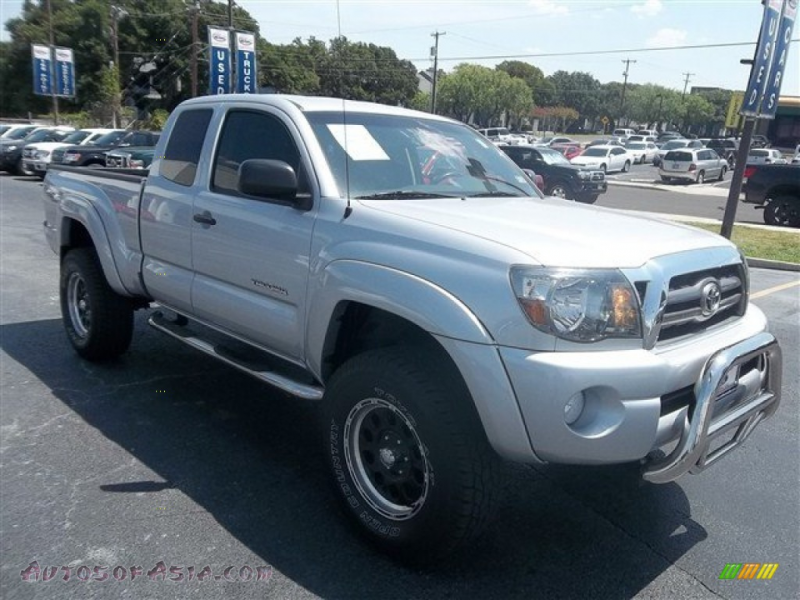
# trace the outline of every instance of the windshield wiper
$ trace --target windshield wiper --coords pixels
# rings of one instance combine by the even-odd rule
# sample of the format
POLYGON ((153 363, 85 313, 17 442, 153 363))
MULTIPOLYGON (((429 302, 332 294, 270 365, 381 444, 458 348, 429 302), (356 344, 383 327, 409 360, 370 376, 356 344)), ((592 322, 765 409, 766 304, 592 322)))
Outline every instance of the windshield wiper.
POLYGON ((467 194, 462 197, 474 198, 487 197, 522 197, 518 194, 506 192, 496 191, 494 192, 483 192, 471 194, 467 194))
POLYGON ((416 198, 420 199, 437 198, 452 198, 456 196, 443 194, 415 191, 410 191, 396 190, 398 191, 385 192, 359 196, 354 197, 354 199, 372 200, 389 199, 393 199, 416 198))

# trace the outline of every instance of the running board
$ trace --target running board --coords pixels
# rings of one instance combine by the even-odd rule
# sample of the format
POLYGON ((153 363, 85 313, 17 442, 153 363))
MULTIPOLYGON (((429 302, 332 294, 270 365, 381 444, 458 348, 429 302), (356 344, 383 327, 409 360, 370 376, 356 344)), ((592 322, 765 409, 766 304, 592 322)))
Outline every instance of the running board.
POLYGON ((318 386, 300 382, 271 370, 262 368, 253 361, 240 358, 220 344, 215 344, 199 337, 197 333, 188 329, 184 326, 168 319, 160 311, 151 315, 148 320, 149 325, 162 332, 200 351, 217 359, 289 394, 307 400, 321 400, 323 396, 323 389, 318 386))

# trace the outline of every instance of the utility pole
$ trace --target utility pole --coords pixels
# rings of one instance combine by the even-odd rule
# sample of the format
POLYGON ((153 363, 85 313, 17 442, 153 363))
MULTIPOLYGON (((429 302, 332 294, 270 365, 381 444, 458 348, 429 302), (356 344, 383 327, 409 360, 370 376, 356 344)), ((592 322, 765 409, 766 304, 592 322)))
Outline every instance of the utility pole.
POLYGON ((50 63, 51 75, 51 94, 54 118, 54 124, 59 125, 59 115, 58 98, 56 94, 56 83, 55 62, 53 59, 53 54, 55 47, 51 4, 50 0, 47 0, 48 23, 49 31, 49 41, 51 57, 50 63))
POLYGON ((685 82, 683 91, 682 96, 682 102, 687 92, 687 90, 689 81, 691 76, 695 75, 694 73, 690 73, 687 72, 682 74, 685 75, 685 82))
POLYGON ((233 9, 234 1, 232 0, 228 0, 228 24, 229 30, 233 31, 233 9))
POLYGON ((437 89, 438 67, 438 53, 439 37, 446 34, 446 32, 441 32, 437 31, 430 35, 435 38, 435 44, 433 50, 434 61, 432 82, 431 105, 431 113, 436 115, 436 95, 437 89))
MULTIPOLYGON (((125 10, 113 4, 110 8, 112 45, 113 49, 113 63, 116 70, 117 78, 117 84, 119 85, 121 74, 121 67, 119 57, 118 20, 123 16, 128 14, 125 10)), ((113 113, 113 127, 117 129, 119 120, 118 110, 115 105, 113 113)))
POLYGON ((636 63, 636 60, 628 59, 620 61, 626 64, 624 74, 623 72, 624 80, 621 96, 620 111, 619 120, 622 121, 624 114, 624 106, 627 83, 629 71, 629 67, 630 63, 636 63))
POLYGON ((198 27, 199 5, 196 0, 191 10, 192 14, 192 24, 191 28, 192 38, 192 47, 190 61, 190 74, 191 82, 190 97, 195 98, 197 95, 198 79, 198 62, 197 58, 198 48, 198 27))

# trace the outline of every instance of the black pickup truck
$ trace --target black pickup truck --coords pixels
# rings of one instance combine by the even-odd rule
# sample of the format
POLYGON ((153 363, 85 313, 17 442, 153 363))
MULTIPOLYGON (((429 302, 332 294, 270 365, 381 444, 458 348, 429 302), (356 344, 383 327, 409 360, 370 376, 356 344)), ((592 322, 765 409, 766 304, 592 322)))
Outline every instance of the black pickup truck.
POLYGON ((747 166, 744 173, 745 181, 744 187, 745 197, 744 202, 760 205, 764 210, 764 220, 766 224, 794 227, 800 227, 800 165, 753 165, 747 166))
POLYGON ((594 171, 584 170, 570 163, 561 153, 546 147, 523 145, 500 145, 500 149, 504 152, 521 168, 533 170, 536 174, 541 175, 544 181, 544 191, 547 195, 555 196, 590 204, 595 203, 599 196, 607 191, 607 184, 604 173, 599 170, 594 171))

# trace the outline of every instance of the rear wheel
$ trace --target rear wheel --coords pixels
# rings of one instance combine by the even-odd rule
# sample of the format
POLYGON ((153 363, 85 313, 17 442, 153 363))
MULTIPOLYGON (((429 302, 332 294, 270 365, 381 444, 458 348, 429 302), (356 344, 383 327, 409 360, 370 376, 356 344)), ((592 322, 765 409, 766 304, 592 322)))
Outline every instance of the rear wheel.
POLYGON ((623 173, 626 173, 630 170, 631 166, 631 162, 629 161, 625 161, 622 170, 623 173))
POLYGON ((60 285, 60 299, 63 323, 70 343, 79 355, 89 360, 100 361, 117 357, 127 350, 131 342, 133 327, 133 307, 130 301, 114 292, 107 282, 94 248, 78 248, 68 252, 62 261, 60 285))
POLYGON ((727 169, 725 166, 722 166, 720 170, 720 175, 719 173, 718 181, 722 181, 724 180, 727 169))
POLYGON ((701 184, 703 184, 705 180, 705 176, 704 171, 700 171, 697 176, 696 183, 701 184))
POLYGON ((672 178, 665 176, 661 176, 661 179, 663 182, 670 183, 672 182, 672 178))
POLYGON ((764 222, 770 225, 794 227, 800 227, 800 198, 791 196, 780 196, 769 201, 764 210, 764 222))
POLYGON ((477 415, 471 406, 468 392, 459 377, 441 377, 446 371, 437 355, 420 351, 418 347, 394 347, 371 350, 352 358, 337 370, 326 389, 324 404, 326 451, 337 495, 345 511, 361 534, 382 551, 413 563, 442 559, 464 546, 481 531, 491 513, 490 504, 495 488, 493 482, 497 459, 484 437, 477 415))

